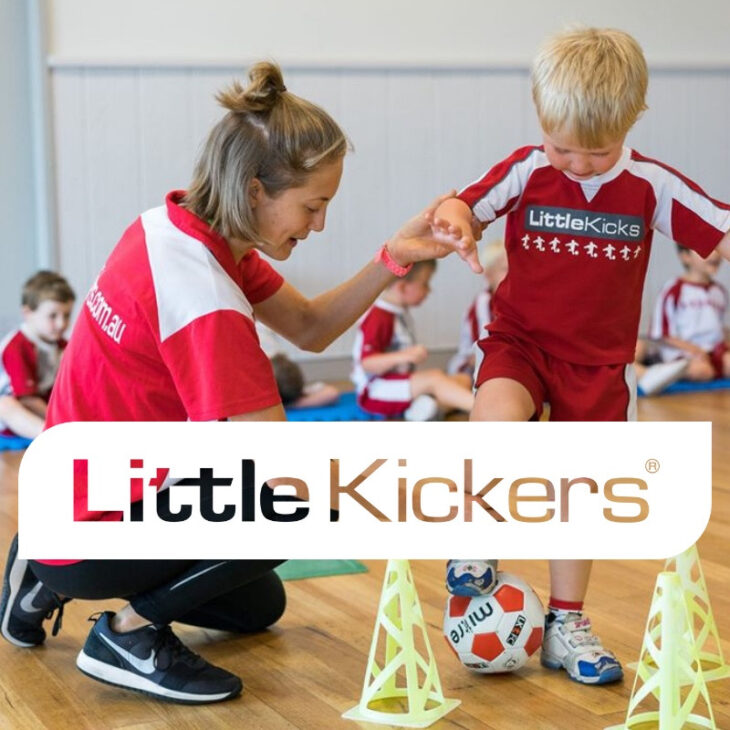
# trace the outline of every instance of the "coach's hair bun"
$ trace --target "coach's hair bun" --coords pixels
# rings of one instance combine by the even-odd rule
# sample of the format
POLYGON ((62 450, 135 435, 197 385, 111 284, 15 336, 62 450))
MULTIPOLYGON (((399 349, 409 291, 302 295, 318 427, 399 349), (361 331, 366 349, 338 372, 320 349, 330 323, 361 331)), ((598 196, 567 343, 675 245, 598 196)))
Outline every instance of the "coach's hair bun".
POLYGON ((265 61, 256 64, 249 70, 249 84, 245 88, 237 81, 216 96, 217 101, 224 107, 230 111, 238 113, 251 112, 268 112, 273 108, 286 91, 281 70, 277 64, 265 61))

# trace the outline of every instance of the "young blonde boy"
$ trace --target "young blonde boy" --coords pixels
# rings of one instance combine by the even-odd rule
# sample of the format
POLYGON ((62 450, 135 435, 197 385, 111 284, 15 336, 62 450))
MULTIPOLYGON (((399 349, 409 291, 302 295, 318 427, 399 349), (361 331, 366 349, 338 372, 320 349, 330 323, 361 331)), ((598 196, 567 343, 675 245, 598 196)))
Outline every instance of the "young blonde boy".
MULTIPOLYGON (((630 35, 618 30, 583 28, 568 30, 548 40, 535 59, 532 72, 533 97, 543 133, 543 145, 520 148, 436 211, 436 222, 446 234, 456 231, 469 243, 473 215, 485 226, 506 213, 507 277, 496 294, 497 315, 489 327, 489 337, 480 340, 475 384, 478 389, 472 421, 525 421, 540 415, 544 401, 550 403, 552 420, 629 420, 635 418, 635 382, 632 366, 640 313, 641 296, 654 229, 705 257, 717 248, 725 258, 730 254, 730 207, 709 198, 697 185, 669 167, 624 146, 626 135, 646 106, 647 66, 639 45, 630 35)), ((612 653, 603 648, 582 613, 591 567, 590 560, 551 561, 551 591, 541 663, 552 668, 564 668, 575 681, 600 685, 622 678, 622 668, 612 653)), ((480 591, 478 570, 470 576, 470 564, 478 566, 485 561, 450 561, 447 581, 455 591, 480 591)))
POLYGON ((396 279, 385 291, 360 322, 353 350, 354 367, 352 377, 356 387, 360 407, 369 412, 387 416, 403 416, 410 420, 426 420, 435 417, 437 409, 470 411, 474 403, 470 375, 449 375, 438 369, 417 370, 416 366, 425 361, 428 354, 427 349, 417 342, 409 309, 422 303, 430 292, 430 280, 436 268, 436 261, 422 261, 414 264, 412 269, 402 278, 396 279))
POLYGON ((507 258, 503 240, 495 239, 484 246, 479 257, 480 264, 484 270, 485 288, 479 292, 465 312, 461 322, 459 345, 457 352, 449 363, 447 371, 452 374, 459 373, 465 373, 473 377, 475 361, 474 346, 479 339, 487 334, 484 330, 494 317, 494 292, 507 274, 507 258))
POLYGON ((68 283, 62 276, 50 271, 40 271, 25 282, 21 297, 23 322, 18 329, 8 334, 0 344, 0 431, 33 439, 43 430, 48 401, 66 342, 63 337, 69 323, 75 295, 68 283))

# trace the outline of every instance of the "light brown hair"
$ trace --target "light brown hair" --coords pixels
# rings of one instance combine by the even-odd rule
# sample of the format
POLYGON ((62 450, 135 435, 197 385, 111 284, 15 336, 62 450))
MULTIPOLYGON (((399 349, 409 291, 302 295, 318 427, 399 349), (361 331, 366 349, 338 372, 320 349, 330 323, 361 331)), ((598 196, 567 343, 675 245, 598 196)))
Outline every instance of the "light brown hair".
POLYGON ((275 63, 259 62, 250 69, 248 86, 244 87, 237 81, 217 94, 216 99, 228 112, 211 130, 197 161, 192 180, 182 204, 205 221, 225 237, 246 240, 258 240, 249 197, 249 185, 254 178, 260 181, 267 195, 274 197, 286 189, 304 184, 308 175, 321 165, 331 163, 345 155, 349 143, 339 126, 324 110, 286 90, 280 68, 275 63))
POLYGON ((279 353, 270 358, 277 386, 283 404, 286 405, 295 401, 302 396, 304 389, 304 379, 302 371, 299 366, 283 354, 279 353))
POLYGON ((42 302, 48 300, 64 303, 75 301, 75 293, 64 277, 52 271, 41 270, 28 279, 23 285, 21 297, 21 303, 23 307, 27 307, 34 312, 42 302))

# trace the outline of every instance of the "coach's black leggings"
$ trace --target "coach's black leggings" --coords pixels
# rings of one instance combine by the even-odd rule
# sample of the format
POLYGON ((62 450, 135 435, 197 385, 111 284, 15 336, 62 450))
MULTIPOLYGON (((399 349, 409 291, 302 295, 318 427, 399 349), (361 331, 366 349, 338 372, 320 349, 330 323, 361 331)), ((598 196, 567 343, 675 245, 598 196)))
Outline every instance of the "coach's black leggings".
POLYGON ((51 565, 30 561, 33 572, 47 587, 63 596, 93 600, 119 597, 128 600, 136 612, 153 623, 164 624, 175 621, 202 627, 238 632, 258 631, 276 622, 284 612, 286 602, 284 586, 273 568, 284 561, 266 560, 86 560, 71 565, 51 565))
POLYGON ((128 600, 136 612, 154 624, 165 624, 176 621, 197 626, 236 632, 251 632, 261 630, 277 621, 285 611, 286 599, 283 584, 273 568, 285 561, 279 560, 123 560, 87 560, 67 565, 50 565, 30 560, 31 568, 39 580, 61 596, 91 600, 120 598, 128 600))

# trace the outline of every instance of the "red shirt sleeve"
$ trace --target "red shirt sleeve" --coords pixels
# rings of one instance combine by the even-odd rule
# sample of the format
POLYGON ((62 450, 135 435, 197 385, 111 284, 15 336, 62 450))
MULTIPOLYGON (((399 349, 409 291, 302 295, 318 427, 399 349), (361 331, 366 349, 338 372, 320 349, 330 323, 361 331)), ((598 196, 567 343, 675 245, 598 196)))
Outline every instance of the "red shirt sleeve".
POLYGON ((244 256, 239 264, 243 281, 242 289, 248 301, 253 305, 262 302, 277 292, 284 282, 283 277, 266 261, 262 259, 257 251, 250 251, 244 256))
POLYGON ((281 402, 270 362, 259 345, 253 321, 248 317, 234 310, 221 310, 199 317, 161 343, 161 353, 190 420, 214 420, 271 407, 281 402))
POLYGON ((387 352, 392 340, 394 331, 394 315, 378 307, 372 307, 360 325, 360 329, 362 333, 362 346, 360 356, 361 360, 372 355, 387 352))
POLYGON ((2 364, 8 376, 13 396, 17 398, 38 394, 37 356, 35 348, 32 343, 19 331, 2 352, 2 364))

